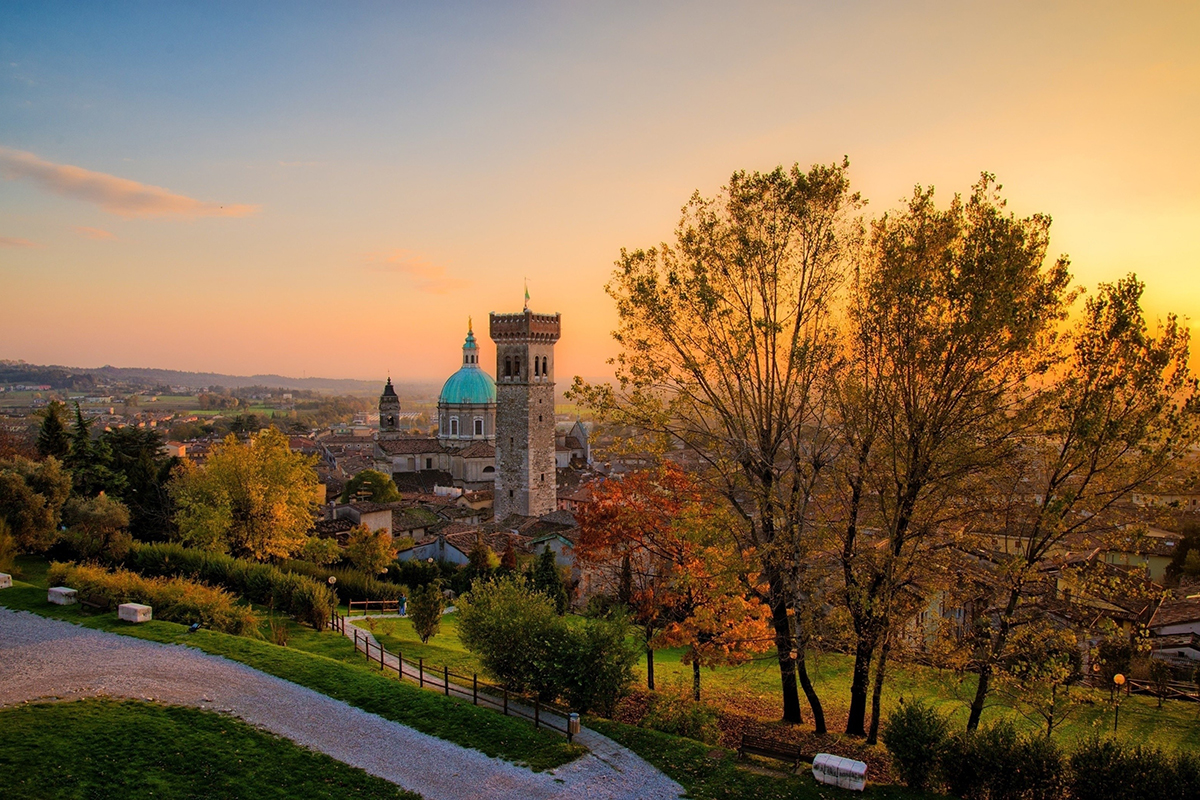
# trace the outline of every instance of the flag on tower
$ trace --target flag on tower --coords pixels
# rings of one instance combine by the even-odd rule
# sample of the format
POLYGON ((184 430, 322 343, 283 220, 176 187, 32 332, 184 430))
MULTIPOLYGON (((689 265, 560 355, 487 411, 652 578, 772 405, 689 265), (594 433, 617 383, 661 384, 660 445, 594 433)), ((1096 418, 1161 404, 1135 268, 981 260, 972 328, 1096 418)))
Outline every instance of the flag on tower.
POLYGON ((528 289, 527 278, 525 284, 524 301, 524 305, 525 309, 528 309, 528 304, 530 297, 528 289))

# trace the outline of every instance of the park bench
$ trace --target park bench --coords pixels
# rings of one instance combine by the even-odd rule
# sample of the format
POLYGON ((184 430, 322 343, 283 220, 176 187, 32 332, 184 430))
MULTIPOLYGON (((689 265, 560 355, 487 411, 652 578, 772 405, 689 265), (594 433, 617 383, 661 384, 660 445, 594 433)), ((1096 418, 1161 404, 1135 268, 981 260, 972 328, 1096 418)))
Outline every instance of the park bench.
POLYGON ((806 760, 800 745, 756 736, 743 735, 737 751, 739 758, 743 758, 748 754, 768 757, 791 763, 794 767, 798 767, 801 760, 806 760))
POLYGON ((110 611, 112 606, 110 599, 102 595, 93 593, 83 596, 80 602, 81 608, 93 609, 104 612, 110 611))

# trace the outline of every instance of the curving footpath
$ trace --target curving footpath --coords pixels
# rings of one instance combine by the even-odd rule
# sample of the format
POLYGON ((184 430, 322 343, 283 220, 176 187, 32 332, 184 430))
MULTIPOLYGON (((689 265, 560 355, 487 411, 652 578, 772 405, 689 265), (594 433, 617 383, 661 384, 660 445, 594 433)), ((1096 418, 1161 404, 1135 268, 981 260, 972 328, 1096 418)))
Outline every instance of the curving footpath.
POLYGON ((79 627, 70 623, 0 608, 0 707, 41 699, 70 699, 89 696, 112 696, 199 707, 233 714, 247 722, 414 791, 431 800, 465 800, 472 798, 627 800, 679 798, 683 788, 636 755, 591 730, 576 738, 592 752, 555 770, 538 773, 425 734, 241 664, 180 645, 166 645, 79 627))

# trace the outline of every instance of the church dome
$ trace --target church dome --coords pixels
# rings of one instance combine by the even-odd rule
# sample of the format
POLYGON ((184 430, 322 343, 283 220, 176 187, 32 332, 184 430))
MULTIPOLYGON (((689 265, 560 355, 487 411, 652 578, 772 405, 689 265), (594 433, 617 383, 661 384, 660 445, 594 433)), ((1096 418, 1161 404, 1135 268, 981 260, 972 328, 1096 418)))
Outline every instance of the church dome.
POLYGON ((496 387, 494 379, 480 368, 478 362, 478 348, 472 331, 469 331, 463 347, 463 366, 445 382, 439 397, 439 403, 483 405, 496 403, 496 387))

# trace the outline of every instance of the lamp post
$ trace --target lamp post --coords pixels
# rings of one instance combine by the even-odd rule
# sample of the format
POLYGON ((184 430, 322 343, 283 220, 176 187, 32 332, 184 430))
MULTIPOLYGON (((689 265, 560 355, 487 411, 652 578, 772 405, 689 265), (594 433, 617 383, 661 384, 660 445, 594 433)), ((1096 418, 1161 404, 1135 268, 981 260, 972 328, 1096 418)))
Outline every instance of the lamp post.
POLYGON ((1117 673, 1113 678, 1113 682, 1116 688, 1116 701, 1114 717, 1114 734, 1116 734, 1119 720, 1120 697, 1121 687, 1125 684, 1126 680, 1123 674, 1117 673))

